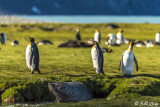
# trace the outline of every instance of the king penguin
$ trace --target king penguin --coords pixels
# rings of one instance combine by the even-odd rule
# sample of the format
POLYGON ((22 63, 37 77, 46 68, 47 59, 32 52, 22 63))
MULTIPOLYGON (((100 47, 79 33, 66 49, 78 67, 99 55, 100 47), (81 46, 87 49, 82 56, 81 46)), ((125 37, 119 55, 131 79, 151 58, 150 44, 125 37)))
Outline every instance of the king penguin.
POLYGON ((138 63, 134 55, 133 51, 133 47, 136 42, 137 44, 137 41, 133 41, 135 42, 131 41, 128 49, 125 51, 124 52, 122 55, 122 57, 120 63, 119 69, 120 71, 121 62, 122 60, 122 70, 124 77, 129 76, 127 77, 132 77, 133 75, 133 62, 135 62, 137 72, 138 70, 138 63))
POLYGON ((156 42, 160 42, 160 32, 158 32, 157 34, 156 32, 155 40, 156 42))
POLYGON ((99 45, 97 41, 93 41, 93 45, 91 50, 91 54, 93 63, 93 66, 95 69, 98 76, 101 72, 104 76, 105 75, 103 69, 103 54, 99 45))
POLYGON ((123 29, 120 29, 116 36, 117 38, 116 43, 118 44, 122 44, 124 42, 123 39, 123 29))
POLYGON ((27 66, 31 71, 32 75, 36 69, 40 75, 39 64, 39 52, 37 46, 34 41, 34 38, 30 37, 28 38, 30 38, 30 42, 27 47, 26 50, 26 62, 27 66))
POLYGON ((116 43, 116 37, 113 33, 109 33, 107 36, 107 40, 105 44, 108 45, 114 46, 116 43))
POLYGON ((94 34, 94 41, 97 41, 100 45, 101 41, 101 34, 99 30, 96 30, 94 34))
POLYGON ((1 43, 2 45, 6 44, 7 40, 7 38, 5 33, 1 33, 0 35, 1 39, 1 43))
POLYGON ((75 39, 76 41, 80 41, 81 39, 80 30, 78 29, 76 30, 77 32, 76 36, 75 34, 75 39))

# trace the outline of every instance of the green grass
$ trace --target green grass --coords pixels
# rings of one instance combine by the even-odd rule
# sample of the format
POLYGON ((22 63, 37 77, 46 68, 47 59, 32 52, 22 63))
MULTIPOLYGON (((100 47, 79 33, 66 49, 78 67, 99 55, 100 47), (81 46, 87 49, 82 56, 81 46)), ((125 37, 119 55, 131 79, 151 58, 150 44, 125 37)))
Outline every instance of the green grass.
MULTIPOLYGON (((148 101, 158 101, 160 94, 160 78, 160 47, 146 48, 147 47, 136 48, 135 46, 133 50, 139 65, 139 70, 137 73, 134 68, 134 78, 123 78, 122 71, 118 70, 121 57, 123 51, 127 49, 129 45, 122 45, 119 47, 109 47, 114 51, 111 53, 104 53, 104 71, 107 76, 101 76, 103 75, 93 77, 96 73, 93 67, 91 56, 91 48, 57 48, 58 44, 59 44, 70 39, 74 39, 76 32, 76 28, 80 28, 81 32, 82 40, 87 42, 91 38, 93 38, 93 35, 96 28, 100 29, 102 36, 102 40, 101 47, 108 47, 104 45, 108 33, 112 33, 116 34, 119 29, 107 29, 107 24, 33 24, 29 25, 25 24, 15 24, 11 25, 8 25, 8 27, 0 27, 0 31, 6 32, 8 40, 6 45, 1 45, 0 56, 0 92, 2 93, 11 88, 12 87, 18 87, 17 90, 24 98, 24 93, 26 89, 30 91, 35 98, 33 101, 44 101, 53 100, 49 93, 44 95, 47 91, 47 83, 57 81, 79 81, 85 84, 94 94, 96 98, 103 97, 107 99, 95 99, 87 102, 73 103, 66 104, 69 106, 93 105, 97 105, 103 106, 108 104, 114 106, 119 105, 126 106, 129 104, 134 105, 135 100, 141 101, 141 98, 148 101), (55 44, 53 45, 38 46, 40 55, 40 67, 41 75, 35 71, 35 74, 30 74, 30 70, 27 68, 25 58, 25 50, 27 45, 29 41, 29 36, 34 37, 36 42, 37 42, 43 39, 47 39, 52 41, 55 44), (18 40, 20 44, 19 46, 11 46, 11 40, 18 40), (54 28, 54 31, 47 31, 43 29, 49 29, 54 28)), ((144 41, 148 39, 154 39, 156 34, 160 28, 160 24, 124 24, 118 23, 117 25, 124 29, 124 37, 144 41)), ((63 104, 57 104, 57 106, 63 106, 63 104)))

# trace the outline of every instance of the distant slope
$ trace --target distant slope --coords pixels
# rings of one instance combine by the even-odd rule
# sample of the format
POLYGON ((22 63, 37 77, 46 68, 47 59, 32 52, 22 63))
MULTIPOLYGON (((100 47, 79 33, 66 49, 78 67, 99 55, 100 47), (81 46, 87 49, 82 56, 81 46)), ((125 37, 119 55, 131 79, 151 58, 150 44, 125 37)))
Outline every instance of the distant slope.
POLYGON ((0 0, 0 14, 21 14, 34 15, 38 14, 45 15, 89 15, 160 15, 160 1, 158 0, 0 0))

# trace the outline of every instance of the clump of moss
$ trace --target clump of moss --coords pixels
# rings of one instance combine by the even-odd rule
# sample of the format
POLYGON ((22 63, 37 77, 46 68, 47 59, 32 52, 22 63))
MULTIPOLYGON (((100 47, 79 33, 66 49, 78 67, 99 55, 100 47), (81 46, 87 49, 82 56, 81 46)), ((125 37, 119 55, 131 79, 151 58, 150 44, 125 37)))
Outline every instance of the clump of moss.
POLYGON ((37 82, 28 82, 24 84, 24 85, 19 88, 19 89, 21 93, 24 98, 25 101, 37 101, 35 102, 44 101, 52 101, 54 100, 54 96, 52 96, 48 89, 48 82, 46 81, 39 81, 37 82))
POLYGON ((150 78, 140 77, 134 77, 136 78, 131 78, 119 80, 116 84, 117 87, 111 92, 107 98, 108 99, 112 99, 118 97, 130 97, 134 96, 133 97, 142 95, 145 96, 156 96, 160 95, 159 89, 160 91, 160 85, 159 87, 160 81, 157 79, 150 78))
POLYGON ((24 102, 24 100, 20 93, 18 92, 17 87, 13 87, 8 89, 2 94, 2 101, 5 102, 13 103, 18 102, 24 102))

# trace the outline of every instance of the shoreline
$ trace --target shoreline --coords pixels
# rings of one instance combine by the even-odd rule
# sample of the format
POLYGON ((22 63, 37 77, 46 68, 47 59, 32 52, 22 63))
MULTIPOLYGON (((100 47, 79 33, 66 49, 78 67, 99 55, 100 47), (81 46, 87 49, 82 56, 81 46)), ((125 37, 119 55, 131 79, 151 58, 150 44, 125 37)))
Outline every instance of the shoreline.
POLYGON ((6 15, 2 16, 4 15, 0 15, 0 24, 33 24, 42 23, 42 21, 38 21, 30 19, 21 18, 13 16, 8 16, 6 15))

